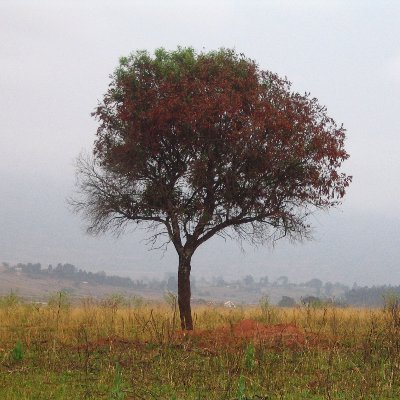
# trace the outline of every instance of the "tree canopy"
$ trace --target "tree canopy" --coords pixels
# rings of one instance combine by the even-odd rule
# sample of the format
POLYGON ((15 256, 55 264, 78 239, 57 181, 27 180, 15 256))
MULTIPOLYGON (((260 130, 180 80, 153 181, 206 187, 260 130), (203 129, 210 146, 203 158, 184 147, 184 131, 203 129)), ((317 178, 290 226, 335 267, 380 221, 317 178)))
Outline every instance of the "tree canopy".
MULTIPOLYGON (((88 231, 95 234, 111 230, 120 233, 129 222, 146 223, 153 233, 154 242, 165 233, 166 242, 172 242, 180 258, 179 272, 185 270, 190 274, 190 261, 195 249, 215 235, 229 236, 260 243, 286 236, 296 240, 308 236, 310 228, 306 217, 313 211, 337 206, 352 178, 340 171, 341 163, 349 157, 344 148, 345 129, 328 116, 326 108, 308 94, 292 92, 290 82, 271 72, 261 70, 256 62, 228 49, 199 54, 190 48, 179 48, 175 51, 156 50, 153 57, 147 51, 139 51, 121 59, 119 66, 111 77, 109 88, 93 114, 99 123, 93 156, 78 159, 78 188, 81 195, 74 202, 75 210, 82 211, 88 220, 88 231)), ((191 322, 182 326, 190 329, 191 322)))

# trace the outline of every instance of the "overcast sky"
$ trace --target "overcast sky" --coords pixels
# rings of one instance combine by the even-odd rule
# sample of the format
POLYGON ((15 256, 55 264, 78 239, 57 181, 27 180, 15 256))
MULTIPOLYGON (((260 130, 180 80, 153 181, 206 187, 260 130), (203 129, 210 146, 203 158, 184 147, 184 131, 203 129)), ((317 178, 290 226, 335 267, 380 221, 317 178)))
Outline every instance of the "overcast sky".
POLYGON ((65 198, 73 192, 74 175, 73 160, 83 150, 91 150, 97 125, 89 115, 107 89, 110 74, 117 65, 119 57, 139 49, 153 50, 158 47, 174 49, 179 45, 207 51, 223 47, 233 48, 258 62, 260 67, 288 77, 296 91, 309 92, 328 108, 328 114, 348 129, 346 147, 351 157, 344 165, 344 170, 355 178, 340 209, 314 218, 315 240, 294 246, 283 242, 273 248, 247 249, 243 254, 235 243, 212 242, 193 258, 193 274, 198 275, 223 275, 239 277, 249 274, 276 277, 286 275, 295 282, 313 278, 363 284, 387 283, 400 284, 400 18, 400 1, 281 1, 217 1, 77 1, 36 1, 0 0, 0 261, 19 262, 37 261, 44 263, 71 262, 80 267, 138 276, 176 270, 176 259, 172 248, 164 256, 159 252, 148 252, 143 242, 144 232, 129 234, 117 240, 109 237, 93 238, 85 235, 82 221, 67 210, 65 198))

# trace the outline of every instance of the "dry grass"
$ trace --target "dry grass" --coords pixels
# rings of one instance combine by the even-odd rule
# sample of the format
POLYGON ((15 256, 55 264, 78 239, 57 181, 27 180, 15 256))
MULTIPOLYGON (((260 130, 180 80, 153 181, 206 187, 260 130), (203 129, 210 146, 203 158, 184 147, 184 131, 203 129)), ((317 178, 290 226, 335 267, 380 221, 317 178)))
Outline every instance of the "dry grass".
POLYGON ((384 310, 301 307, 290 309, 277 308, 269 306, 226 309, 201 306, 194 309, 195 332, 188 335, 178 331, 179 323, 174 302, 127 305, 123 298, 116 296, 100 303, 87 299, 77 306, 70 306, 64 295, 57 295, 47 306, 23 304, 11 296, 0 301, 0 399, 276 399, 387 399, 400 397, 400 322, 398 303, 391 301, 384 310))

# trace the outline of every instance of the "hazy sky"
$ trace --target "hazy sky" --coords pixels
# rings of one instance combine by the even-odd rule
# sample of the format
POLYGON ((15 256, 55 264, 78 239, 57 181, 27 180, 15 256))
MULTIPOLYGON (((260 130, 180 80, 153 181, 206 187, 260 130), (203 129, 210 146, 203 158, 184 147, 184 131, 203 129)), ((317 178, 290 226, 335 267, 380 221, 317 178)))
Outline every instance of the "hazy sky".
POLYGON ((0 0, 0 261, 20 262, 37 261, 44 263, 71 262, 83 268, 141 276, 148 272, 176 271, 176 258, 172 249, 162 258, 161 252, 147 252, 142 233, 129 234, 117 241, 109 237, 93 238, 85 236, 82 221, 67 210, 65 198, 73 192, 74 175, 73 160, 83 149, 91 150, 97 124, 89 115, 107 88, 110 74, 117 65, 119 57, 138 49, 153 50, 158 47, 174 49, 179 45, 208 50, 231 47, 258 61, 260 67, 288 77, 296 91, 309 92, 328 108, 329 115, 347 128, 347 149, 351 156, 343 168, 355 178, 340 210, 314 218, 315 241, 293 246, 283 242, 273 248, 241 251, 235 243, 213 242, 193 258, 193 274, 242 276, 248 273, 273 277, 284 275, 295 281, 318 277, 324 280, 356 281, 361 284, 387 283, 400 284, 400 8, 400 1, 281 1, 217 1, 72 1, 36 1, 0 0))

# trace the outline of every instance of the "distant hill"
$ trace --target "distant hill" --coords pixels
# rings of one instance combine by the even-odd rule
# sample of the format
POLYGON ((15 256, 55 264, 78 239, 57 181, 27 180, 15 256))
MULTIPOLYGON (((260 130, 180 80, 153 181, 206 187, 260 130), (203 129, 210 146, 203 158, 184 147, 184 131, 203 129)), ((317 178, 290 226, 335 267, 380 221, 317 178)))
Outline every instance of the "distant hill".
POLYGON ((119 293, 129 296, 138 295, 144 296, 147 298, 158 298, 163 294, 158 291, 133 282, 129 278, 113 277, 108 277, 103 273, 83 273, 69 274, 55 271, 54 273, 44 270, 38 269, 37 264, 19 264, 16 266, 0 266, 0 296, 8 295, 12 292, 25 299, 35 301, 44 301, 55 292, 64 291, 69 294, 73 298, 88 297, 102 298, 112 294, 119 293), (29 268, 33 265, 33 271, 29 268))
MULTIPOLYGON (((304 304, 307 298, 318 300, 312 304, 328 304, 349 305, 363 307, 382 307, 387 299, 396 300, 396 304, 400 304, 400 286, 387 286, 359 287, 355 285, 351 288, 340 283, 323 282, 315 278, 303 283, 296 284, 289 281, 288 277, 282 276, 271 283, 267 276, 257 280, 250 274, 241 279, 227 281, 222 277, 217 277, 207 280, 203 278, 199 280, 192 278, 192 299, 194 303, 211 302, 223 303, 229 301, 239 304, 256 304, 266 299, 271 304, 285 305, 304 304)), ((128 297, 133 296, 139 296, 149 299, 161 299, 166 292, 177 292, 177 278, 175 274, 171 274, 163 279, 132 280, 131 278, 112 275, 107 275, 104 271, 96 272, 90 272, 80 269, 69 263, 52 265, 42 268, 41 263, 20 263, 13 265, 4 262, 0 269, 0 297, 12 292, 23 298, 33 301, 45 301, 56 292, 63 291, 69 294, 72 299, 86 297, 103 298, 117 293, 128 297)))

